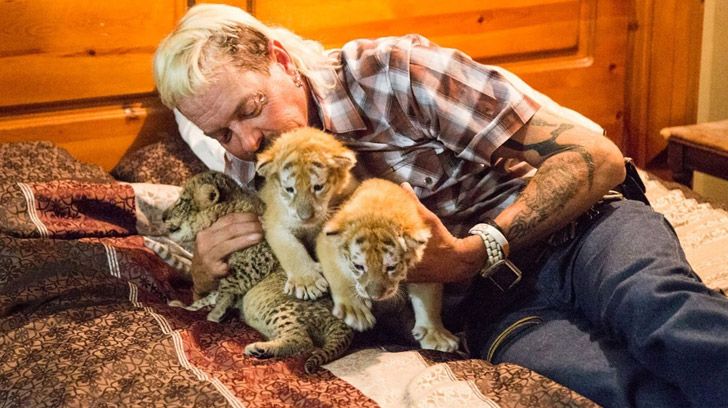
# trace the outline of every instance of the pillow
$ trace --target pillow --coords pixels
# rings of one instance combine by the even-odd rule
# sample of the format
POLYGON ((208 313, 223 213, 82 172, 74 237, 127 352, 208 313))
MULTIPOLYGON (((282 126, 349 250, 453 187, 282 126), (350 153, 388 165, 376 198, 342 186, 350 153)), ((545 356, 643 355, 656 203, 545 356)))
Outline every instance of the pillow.
POLYGON ((216 140, 205 135, 202 130, 185 117, 179 110, 174 109, 174 114, 180 135, 198 158, 208 166, 211 170, 224 171, 225 165, 225 148, 216 140))
POLYGON ((174 134, 167 137, 160 141, 145 146, 135 151, 126 154, 112 170, 111 175, 118 180, 135 183, 143 183, 166 184, 181 186, 190 176, 209 169, 202 161, 196 157, 189 147, 178 135, 174 134))
POLYGON ((61 179, 70 179, 90 181, 111 181, 112 177, 97 165, 80 162, 64 149, 49 141, 31 141, 29 142, 18 142, 0 143, 0 183, 32 182, 43 182, 61 179))

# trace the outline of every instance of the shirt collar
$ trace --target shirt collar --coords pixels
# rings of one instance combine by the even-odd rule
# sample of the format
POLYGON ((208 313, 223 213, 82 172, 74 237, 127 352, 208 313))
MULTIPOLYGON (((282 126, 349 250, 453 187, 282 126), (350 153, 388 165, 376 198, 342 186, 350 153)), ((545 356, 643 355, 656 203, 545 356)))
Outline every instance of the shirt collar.
POLYGON ((256 167, 254 162, 239 159, 226 151, 224 157, 225 166, 224 173, 230 176, 238 182, 242 186, 254 190, 255 184, 256 167))

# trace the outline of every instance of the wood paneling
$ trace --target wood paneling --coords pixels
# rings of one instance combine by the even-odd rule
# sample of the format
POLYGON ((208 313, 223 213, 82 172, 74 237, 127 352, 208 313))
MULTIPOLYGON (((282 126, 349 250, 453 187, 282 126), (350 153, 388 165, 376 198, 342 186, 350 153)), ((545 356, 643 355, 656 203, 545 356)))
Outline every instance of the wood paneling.
POLYGON ((326 47, 338 47, 353 38, 404 34, 414 32, 424 35, 440 45, 461 49, 478 61, 501 65, 513 71, 534 87, 563 105, 579 111, 605 127, 610 138, 621 147, 626 147, 623 135, 629 12, 629 0, 509 0, 444 2, 433 0, 352 0, 344 2, 335 0, 255 0, 245 2, 256 16, 265 22, 286 27, 303 36, 321 41, 326 47))
POLYGON ((584 0, 539 1, 535 0, 505 1, 462 0, 455 2, 444 2, 440 0, 408 0, 392 1, 352 0, 347 1, 331 0, 288 0, 284 2, 269 0, 255 0, 252 4, 254 14, 263 21, 284 26, 305 37, 315 39, 323 43, 326 48, 338 47, 350 39, 389 35, 401 35, 417 32, 440 44, 460 49, 476 59, 522 59, 551 54, 573 54, 579 49, 580 24, 586 21, 581 14, 581 3, 597 3, 584 0), (529 41, 519 41, 526 37, 529 41))
POLYGON ((0 103, 0 107, 135 94, 150 94, 154 91, 151 69, 152 56, 160 40, 171 31, 181 13, 184 3, 177 0, 160 1, 132 0, 117 2, 86 0, 29 0, 0 2, 0 103))
POLYGON ((635 0, 632 12, 631 63, 632 67, 627 82, 628 95, 627 106, 629 140, 627 149, 640 166, 644 166, 666 147, 667 142, 660 134, 661 129, 669 126, 691 124, 696 122, 701 39, 703 15, 703 2, 699 0, 660 0, 635 0))
POLYGON ((118 160, 132 145, 138 146, 152 142, 161 138, 166 134, 173 134, 176 129, 171 111, 162 105, 156 97, 150 97, 123 104, 60 110, 51 110, 0 117, 0 140, 6 142, 34 140, 49 140, 66 149, 79 160, 96 163, 109 171, 118 160))
MULTIPOLYGON (((580 112, 604 127, 609 138, 625 151, 626 142, 624 132, 625 77, 628 65, 627 56, 629 1, 596 1, 596 7, 592 15, 582 11, 583 16, 590 19, 591 24, 582 24, 585 28, 581 35, 584 51, 574 56, 502 64, 507 68, 518 74, 530 85, 553 98, 556 102, 580 112)), ((591 4, 583 3, 581 7, 586 8, 591 4)))
MULTIPOLYGON (((656 0, 463 0, 455 3, 432 0, 228 0, 232 4, 251 11, 264 22, 289 27, 301 35, 321 41, 328 47, 337 47, 352 38, 421 33, 443 46, 460 48, 481 62, 503 65, 522 77, 525 81, 563 105, 579 111, 606 128, 611 139, 642 165, 665 146, 658 130, 665 126, 694 122, 702 8, 700 0, 666 0, 657 7, 656 0)), ((140 133, 145 141, 162 132, 175 131, 169 113, 153 96, 151 60, 155 47, 181 17, 191 0, 100 2, 92 0, 13 0, 0 3, 0 141, 48 139, 70 149, 74 155, 110 166, 140 133)))
POLYGON ((171 31, 186 9, 186 0, 108 2, 91 0, 19 0, 0 2, 0 127, 0 141, 49 140, 68 150, 79 159, 100 164, 108 171, 133 143, 144 143, 160 137, 163 132, 174 131, 172 113, 160 104, 154 93, 152 73, 152 56, 162 38, 171 31))

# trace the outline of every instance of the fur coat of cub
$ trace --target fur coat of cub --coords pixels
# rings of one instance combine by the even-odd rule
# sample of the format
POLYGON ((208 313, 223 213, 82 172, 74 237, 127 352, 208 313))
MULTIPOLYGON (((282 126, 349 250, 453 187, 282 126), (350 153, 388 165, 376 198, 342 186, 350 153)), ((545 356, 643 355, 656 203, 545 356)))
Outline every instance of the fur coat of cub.
MULTIPOLYGON (((425 247, 431 234, 430 230, 418 213, 417 203, 399 185, 383 179, 370 179, 363 182, 325 225, 317 240, 316 251, 329 285, 334 304, 333 313, 354 329, 365 330, 374 326, 375 318, 371 311, 371 301, 379 302, 391 299, 397 294, 401 282, 406 279, 408 270, 416 265, 422 258, 425 247)), ((442 285, 433 283, 410 284, 405 285, 414 310, 415 324, 412 334, 423 348, 454 352, 458 346, 458 339, 444 327, 441 317, 442 285)))
MULTIPOLYGON (((262 358, 288 356, 302 352, 312 352, 305 362, 305 370, 310 373, 316 370, 320 365, 336 359, 346 351, 351 343, 353 335, 351 329, 331 314, 332 302, 328 297, 314 301, 304 301, 283 294, 286 277, 267 242, 262 242, 231 254, 228 260, 230 275, 221 279, 217 290, 187 306, 178 301, 171 301, 171 305, 184 307, 189 310, 198 310, 204 307, 214 306, 208 315, 208 320, 219 321, 230 306, 239 309, 246 323, 264 335, 269 340, 246 345, 245 354, 262 358)), ((196 175, 187 181, 179 198, 163 215, 171 239, 180 242, 191 242, 199 231, 208 227, 223 215, 234 212, 263 212, 263 204, 254 195, 248 194, 229 177, 221 173, 210 171, 196 175)))
POLYGON ((265 236, 287 275, 287 281, 284 289, 286 293, 301 299, 316 299, 327 291, 327 281, 323 276, 319 264, 311 257, 317 236, 330 213, 330 209, 352 192, 357 182, 349 173, 356 161, 354 153, 331 135, 314 128, 300 128, 282 134, 264 151, 257 156, 257 172, 266 179, 259 196, 266 204, 263 220, 265 236))

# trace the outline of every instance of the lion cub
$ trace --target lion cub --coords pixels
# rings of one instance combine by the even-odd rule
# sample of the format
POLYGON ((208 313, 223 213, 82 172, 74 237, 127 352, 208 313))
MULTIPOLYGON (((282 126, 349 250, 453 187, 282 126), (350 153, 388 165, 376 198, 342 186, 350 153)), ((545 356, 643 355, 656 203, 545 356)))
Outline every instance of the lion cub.
POLYGON ((267 206, 262 218, 266 238, 288 276, 284 291, 301 299, 315 299, 325 293, 328 285, 321 272, 321 267, 311 256, 316 238, 329 214, 329 208, 350 194, 357 183, 349 173, 356 162, 355 154, 331 135, 314 128, 300 128, 283 134, 257 157, 257 172, 266 179, 259 196, 267 206))
MULTIPOLYGON (((371 328, 376 321, 371 311, 371 303, 393 298, 398 291, 400 282, 406 279, 408 270, 422 259, 424 249, 431 234, 428 227, 419 215, 416 202, 397 184, 381 179, 370 179, 363 182, 325 225, 316 242, 316 252, 329 285, 334 304, 333 315, 343 319, 352 328, 361 331, 371 328)), ((423 284, 406 284, 415 315, 415 326, 411 333, 423 348, 454 352, 458 347, 458 339, 444 327, 441 318, 442 285, 433 283, 423 284)))
MULTIPOLYGON (((231 274, 220 280, 218 289, 187 306, 178 301, 171 301, 170 305, 196 310, 209 306, 214 306, 207 316, 208 320, 219 322, 229 307, 238 308, 246 323, 264 335, 270 341, 256 342, 246 346, 245 353, 260 358, 289 356, 301 352, 312 351, 305 363, 306 372, 311 373, 321 365, 339 357, 348 349, 353 337, 353 331, 331 313, 332 303, 328 297, 313 301, 300 300, 283 294, 286 277, 266 241, 257 244, 231 254, 228 260, 231 274)), ((223 215, 233 212, 251 212, 262 213, 262 203, 255 196, 247 194, 229 177, 221 173, 208 171, 190 178, 185 184, 178 200, 164 212, 163 218, 171 239, 178 242, 193 241, 196 234, 213 223, 223 215)))

